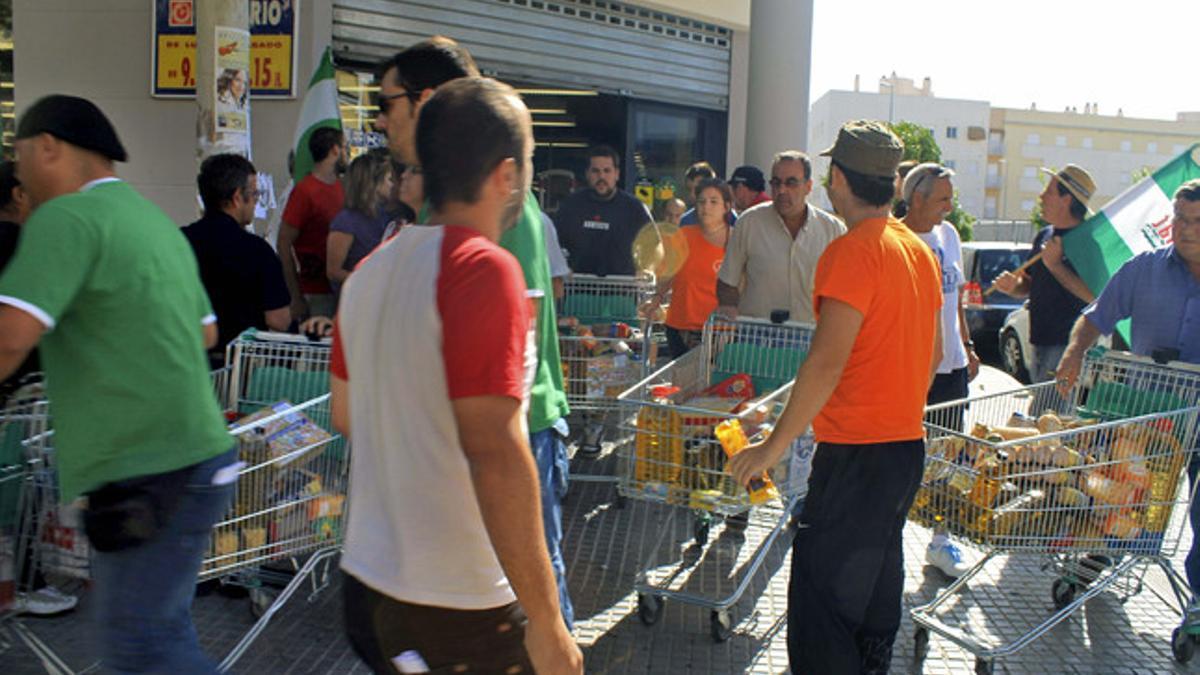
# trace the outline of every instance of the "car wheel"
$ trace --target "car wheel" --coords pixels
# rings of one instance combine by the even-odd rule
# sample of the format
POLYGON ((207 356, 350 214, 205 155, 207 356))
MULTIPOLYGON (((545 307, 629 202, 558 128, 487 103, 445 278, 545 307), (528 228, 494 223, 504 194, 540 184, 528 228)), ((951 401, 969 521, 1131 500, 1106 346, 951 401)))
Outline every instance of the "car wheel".
POLYGON ((1009 374, 1023 383, 1029 383, 1029 376, 1020 341, 1015 331, 1009 329, 1002 335, 1000 348, 1002 363, 1005 371, 1009 374))

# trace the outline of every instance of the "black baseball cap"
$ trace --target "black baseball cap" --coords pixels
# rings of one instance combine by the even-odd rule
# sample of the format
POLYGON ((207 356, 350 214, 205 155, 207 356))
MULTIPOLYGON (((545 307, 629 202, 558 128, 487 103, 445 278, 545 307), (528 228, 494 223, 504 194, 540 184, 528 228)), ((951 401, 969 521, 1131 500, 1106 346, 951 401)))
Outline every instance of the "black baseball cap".
POLYGON ((728 183, 735 186, 740 183, 757 192, 761 192, 765 191, 766 185, 765 177, 762 171, 754 166, 748 165, 744 165, 736 168, 731 175, 728 183))
POLYGON ((42 133, 46 133, 81 148, 95 152, 113 161, 125 162, 129 158, 111 123, 94 103, 79 97, 56 94, 43 97, 30 106, 21 117, 17 128, 16 139, 26 139, 42 133))

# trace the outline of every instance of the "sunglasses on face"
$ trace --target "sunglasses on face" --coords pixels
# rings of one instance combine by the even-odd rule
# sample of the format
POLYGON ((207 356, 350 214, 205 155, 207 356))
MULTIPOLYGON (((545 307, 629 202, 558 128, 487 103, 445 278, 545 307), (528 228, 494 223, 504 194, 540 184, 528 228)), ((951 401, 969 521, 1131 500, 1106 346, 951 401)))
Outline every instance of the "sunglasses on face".
POLYGON ((386 115, 389 114, 393 101, 402 98, 406 98, 415 103, 419 98, 419 94, 406 90, 404 90, 399 93, 387 95, 378 92, 375 96, 377 106, 382 114, 386 115))

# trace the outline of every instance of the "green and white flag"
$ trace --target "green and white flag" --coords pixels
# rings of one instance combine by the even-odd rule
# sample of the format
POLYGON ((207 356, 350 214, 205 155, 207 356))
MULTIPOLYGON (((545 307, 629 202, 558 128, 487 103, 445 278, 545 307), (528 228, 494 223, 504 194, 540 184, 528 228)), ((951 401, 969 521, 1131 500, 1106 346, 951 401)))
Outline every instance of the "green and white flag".
MULTIPOLYGON (((1092 292, 1098 295, 1116 271, 1127 261, 1138 254, 1171 244, 1171 223, 1173 216, 1173 195, 1178 187, 1189 180, 1200 178, 1200 143, 1198 143, 1116 197, 1078 227, 1063 237, 1064 250, 1076 271, 1092 292)), ((1128 341, 1128 322, 1121 322, 1120 331, 1128 341)))
POLYGON ((308 90, 304 98, 301 113, 297 123, 293 146, 295 155, 294 162, 293 179, 297 183, 311 171, 314 163, 308 148, 308 140, 316 129, 324 127, 342 130, 338 101, 335 70, 333 65, 331 47, 327 47, 310 82, 308 90))

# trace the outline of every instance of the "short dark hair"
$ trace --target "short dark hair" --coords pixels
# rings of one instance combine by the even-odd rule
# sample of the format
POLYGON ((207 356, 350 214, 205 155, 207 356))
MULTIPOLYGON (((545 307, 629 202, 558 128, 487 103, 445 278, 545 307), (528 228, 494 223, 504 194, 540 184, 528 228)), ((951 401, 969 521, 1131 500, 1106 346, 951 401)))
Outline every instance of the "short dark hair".
POLYGON ((1082 221, 1087 217, 1087 209, 1085 204, 1083 203, 1063 185, 1061 181, 1056 179, 1056 188, 1060 196, 1070 196, 1071 200, 1069 211, 1071 216, 1076 219, 1082 221))
POLYGON ((308 147, 314 163, 322 161, 328 156, 334 147, 344 145, 344 135, 341 130, 330 127, 321 127, 313 131, 308 141, 308 147))
POLYGON ((697 177, 704 178, 717 178, 717 174, 714 168, 706 161, 700 161, 691 165, 687 170, 685 174, 685 179, 690 180, 697 177))
POLYGON ((785 161, 791 161, 800 162, 804 170, 805 180, 811 180, 812 174, 812 165, 811 160, 807 154, 801 151, 795 150, 786 150, 776 154, 773 159, 772 164, 772 168, 779 163, 785 161))
POLYGON ((439 209, 449 202, 476 203, 484 181, 501 162, 508 158, 514 158, 523 169, 531 140, 527 126, 527 117, 509 99, 520 98, 512 87, 490 78, 471 77, 458 79, 441 86, 422 108, 417 123, 416 148, 424 179, 425 193, 433 209, 439 209))
POLYGON ((727 206, 731 205, 734 201, 731 187, 728 183, 718 178, 702 178, 697 184, 694 191, 693 197, 698 199, 699 195, 706 189, 712 188, 717 190, 722 196, 727 206))
POLYGON ((620 168, 620 157, 615 149, 608 145, 596 145, 588 148, 587 157, 589 164, 592 158, 601 157, 610 157, 615 167, 620 168))
POLYGON ((202 162, 197 179, 197 184, 206 213, 216 213, 221 211, 225 204, 231 201, 237 191, 245 187, 248 179, 257 173, 253 164, 242 155, 230 153, 211 155, 202 162))
POLYGON ((397 84, 417 97, 426 89, 435 89, 450 81, 466 77, 478 77, 480 73, 474 59, 466 49, 450 38, 438 35, 414 44, 383 61, 378 74, 380 82, 389 70, 395 68, 397 84))
POLYGON ((6 208, 12 203, 13 197, 13 190, 21 185, 20 181, 16 178, 16 163, 11 161, 4 161, 0 163, 0 209, 6 208))
POLYGON ((1200 201, 1200 179, 1193 179, 1181 185, 1176 191, 1173 196, 1174 200, 1183 200, 1192 202, 1196 201, 1200 201))
POLYGON ((858 199, 870 206, 875 207, 889 205, 895 194, 894 176, 870 176, 848 169, 836 161, 831 161, 831 167, 836 167, 845 177, 851 193, 858 199))

